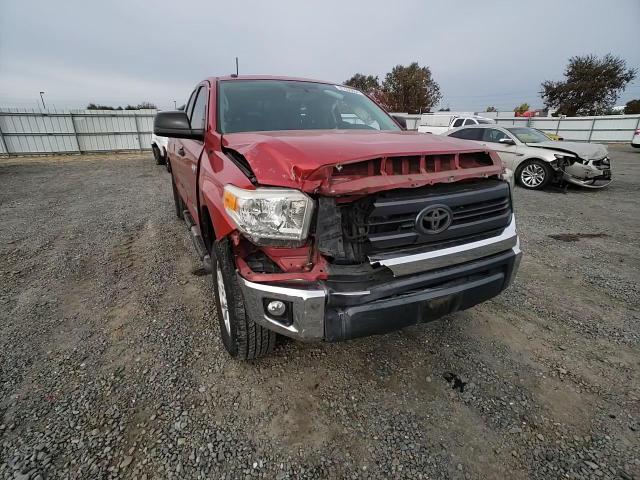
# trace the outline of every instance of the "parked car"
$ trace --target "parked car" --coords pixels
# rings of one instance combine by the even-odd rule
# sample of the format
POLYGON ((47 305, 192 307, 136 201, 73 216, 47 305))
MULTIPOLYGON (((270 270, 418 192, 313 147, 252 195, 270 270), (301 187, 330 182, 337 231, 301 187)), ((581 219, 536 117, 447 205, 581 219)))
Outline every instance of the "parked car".
POLYGON ((442 134, 456 127, 483 124, 496 124, 493 119, 471 115, 471 116, 446 115, 436 114, 424 114, 421 117, 418 127, 418 131, 422 133, 442 134))
POLYGON ((631 145, 631 146, 636 148, 640 148, 640 129, 636 129, 632 138, 631 145))
POLYGON ((167 170, 170 170, 170 166, 167 160, 167 153, 168 139, 167 137, 159 136, 152 132, 151 142, 151 146, 155 160, 157 165, 167 165, 167 170))
POLYGON ((357 89, 329 83, 280 77, 231 77, 205 79, 192 92, 185 111, 159 112, 154 121, 155 135, 170 136, 168 150, 176 215, 185 220, 206 271, 212 272, 216 309, 223 345, 232 356, 248 360, 265 354, 274 346, 277 334, 308 341, 338 341, 395 330, 467 308, 500 294, 515 277, 521 255, 511 201, 509 177, 497 154, 464 141, 402 130, 384 110, 357 89))
POLYGON ((586 188, 603 188, 611 182, 611 167, 606 146, 600 144, 559 141, 551 141, 546 135, 535 129, 527 127, 505 127, 497 125, 479 125, 460 128, 444 134, 456 138, 474 141, 497 152, 507 167, 515 172, 515 178, 520 185, 529 189, 542 189, 551 182, 560 183, 566 182, 586 188))

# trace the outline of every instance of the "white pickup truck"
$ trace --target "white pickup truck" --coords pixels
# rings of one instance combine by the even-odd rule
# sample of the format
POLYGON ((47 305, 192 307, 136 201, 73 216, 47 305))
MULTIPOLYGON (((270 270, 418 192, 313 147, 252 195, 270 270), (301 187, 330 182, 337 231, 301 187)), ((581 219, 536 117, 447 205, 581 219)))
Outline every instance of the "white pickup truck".
POLYGON ((454 128, 471 125, 486 124, 492 124, 496 123, 493 119, 472 115, 465 116, 463 115, 437 114, 423 114, 418 125, 418 131, 422 133, 442 134, 454 128))

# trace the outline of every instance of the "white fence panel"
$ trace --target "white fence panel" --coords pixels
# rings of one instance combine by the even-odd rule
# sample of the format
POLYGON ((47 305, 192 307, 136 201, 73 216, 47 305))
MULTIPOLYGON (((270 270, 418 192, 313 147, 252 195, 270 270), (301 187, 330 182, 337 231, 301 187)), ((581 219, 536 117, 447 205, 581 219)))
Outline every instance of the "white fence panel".
POLYGON ((21 109, 0 109, 0 154, 37 154, 93 152, 127 150, 149 150, 155 114, 156 110, 125 110, 121 111, 101 110, 41 111, 21 109))

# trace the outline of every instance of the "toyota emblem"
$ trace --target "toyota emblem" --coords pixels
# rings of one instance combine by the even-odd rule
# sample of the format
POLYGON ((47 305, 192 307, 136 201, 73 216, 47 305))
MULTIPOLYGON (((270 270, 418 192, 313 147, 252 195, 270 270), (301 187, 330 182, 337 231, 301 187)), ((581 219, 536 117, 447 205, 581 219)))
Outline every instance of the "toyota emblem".
POLYGON ((416 230, 421 233, 431 235, 440 233, 448 229, 452 222, 453 216, 451 209, 445 205, 440 204, 430 206, 421 211, 416 218, 416 230))

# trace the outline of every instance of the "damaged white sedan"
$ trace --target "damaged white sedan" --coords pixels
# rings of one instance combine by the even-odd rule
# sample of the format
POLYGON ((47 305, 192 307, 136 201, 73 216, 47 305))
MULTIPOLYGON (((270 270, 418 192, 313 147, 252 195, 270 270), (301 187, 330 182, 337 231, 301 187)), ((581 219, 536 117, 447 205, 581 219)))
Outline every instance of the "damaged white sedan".
POLYGON ((542 189, 550 183, 563 184, 568 183, 588 188, 603 188, 611 182, 611 167, 606 146, 599 144, 559 141, 552 141, 541 132, 530 127, 504 127, 497 125, 477 125, 462 127, 445 133, 445 135, 478 142, 498 153, 505 166, 513 171, 517 182, 524 188, 533 189, 542 189))

